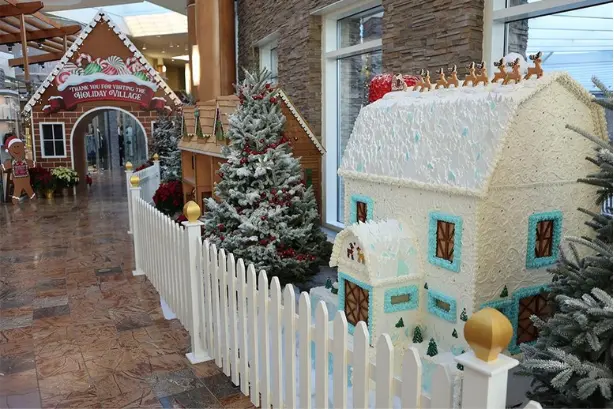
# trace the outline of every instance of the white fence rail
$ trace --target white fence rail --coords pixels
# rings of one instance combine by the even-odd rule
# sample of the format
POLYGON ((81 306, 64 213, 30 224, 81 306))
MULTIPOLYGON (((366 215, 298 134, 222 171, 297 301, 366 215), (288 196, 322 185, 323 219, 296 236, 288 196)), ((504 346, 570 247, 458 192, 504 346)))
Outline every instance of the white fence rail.
MULTIPOLYGON (((505 409, 508 371, 519 362, 503 355, 488 363, 481 360, 471 351, 455 358, 464 366, 462 378, 448 365, 438 365, 433 374, 430 397, 422 393, 422 364, 417 348, 409 348, 404 355, 400 373, 394 374, 394 348, 388 334, 381 336, 375 346, 375 360, 369 359, 370 352, 368 328, 362 321, 356 326, 351 343, 346 317, 342 311, 336 311, 333 323, 329 324, 327 307, 321 300, 316 307, 314 323, 309 295, 303 292, 299 297, 297 314, 296 296, 291 284, 282 289, 276 276, 269 282, 265 271, 256 272, 253 265, 248 266, 206 241, 202 243, 200 236, 202 223, 197 220, 201 210, 193 201, 184 208, 188 220, 182 227, 161 214, 141 198, 137 179, 131 190, 136 269, 134 274, 145 274, 191 334, 192 352, 187 355, 192 363, 213 360, 256 407, 273 408, 476 408, 505 409)), ((531 402, 525 408, 540 409, 539 403, 531 402)))
POLYGON ((134 213, 131 208, 132 207, 131 194, 130 190, 131 186, 130 180, 133 175, 139 177, 140 197, 149 204, 153 204, 153 197, 160 185, 161 181, 160 164, 157 153, 153 157, 153 165, 138 171, 133 171, 133 165, 129 162, 127 162, 125 167, 127 192, 129 200, 128 199, 129 215, 129 234, 132 234, 133 222, 132 218, 134 213))

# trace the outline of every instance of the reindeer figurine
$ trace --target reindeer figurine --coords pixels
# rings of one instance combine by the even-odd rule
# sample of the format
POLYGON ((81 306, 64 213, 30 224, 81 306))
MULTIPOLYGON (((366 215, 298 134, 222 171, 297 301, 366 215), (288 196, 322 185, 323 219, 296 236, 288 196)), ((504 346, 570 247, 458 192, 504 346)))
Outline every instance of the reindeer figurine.
POLYGON ((435 89, 444 88, 448 88, 448 82, 443 68, 440 68, 439 73, 439 77, 436 83, 435 89))
POLYGON ((503 57, 499 61, 494 63, 494 66, 498 68, 499 72, 496 72, 491 82, 496 83, 500 80, 505 80, 507 76, 507 72, 505 68, 505 62, 503 57))
POLYGON ((423 86, 424 82, 424 77, 423 79, 424 74, 424 70, 421 70, 418 81, 416 83, 412 89, 412 91, 417 91, 423 86))
POLYGON ((474 84, 477 79, 475 71, 476 67, 474 62, 471 62, 471 63, 468 68, 469 70, 469 74, 465 76, 465 79, 462 85, 464 87, 469 85, 470 84, 474 84))
POLYGON ((537 79, 541 78, 543 75, 543 70, 541 66, 542 61, 541 56, 542 58, 542 53, 540 50, 537 54, 531 55, 529 57, 534 63, 534 67, 529 67, 527 71, 527 73, 524 78, 525 80, 529 79, 534 75, 536 75, 537 79))
POLYGON ((477 65, 478 73, 475 80, 473 83, 474 87, 480 84, 481 83, 485 86, 490 82, 489 79, 487 69, 484 61, 481 62, 481 63, 477 65))
POLYGON ((513 62, 509 63, 508 62, 508 66, 512 67, 512 72, 508 73, 502 85, 506 85, 512 81, 517 84, 518 83, 519 83, 522 78, 522 74, 520 72, 520 62, 519 64, 520 59, 516 58, 513 62))
POLYGON ((420 92, 429 91, 431 90, 432 84, 430 78, 430 74, 428 70, 423 70, 421 71, 422 83, 420 88, 420 92))
POLYGON ((454 85, 456 89, 457 88, 459 87, 459 81, 457 75, 457 66, 453 64, 453 67, 448 69, 449 72, 450 70, 450 74, 447 79, 447 83, 446 88, 448 88, 452 85, 454 85))

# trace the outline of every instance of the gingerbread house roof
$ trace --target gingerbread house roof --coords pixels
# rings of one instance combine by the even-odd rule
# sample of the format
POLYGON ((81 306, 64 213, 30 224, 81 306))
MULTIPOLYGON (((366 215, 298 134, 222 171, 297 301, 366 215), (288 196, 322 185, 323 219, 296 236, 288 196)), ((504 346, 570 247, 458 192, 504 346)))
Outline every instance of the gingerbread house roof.
POLYGON ((147 60, 131 41, 118 27, 105 12, 99 11, 90 23, 80 33, 78 37, 64 55, 60 61, 39 87, 24 107, 26 113, 30 112, 35 104, 39 101, 45 91, 53 82, 55 78, 78 50, 89 35, 99 24, 104 23, 122 40, 125 46, 129 49, 151 76, 159 87, 162 88, 166 96, 172 100, 177 105, 182 105, 181 101, 160 76, 158 72, 151 66, 147 60))
POLYGON ((330 260, 330 267, 344 265, 338 269, 350 275, 354 271, 363 271, 365 281, 372 285, 376 285, 382 282, 399 281, 418 278, 423 270, 420 265, 418 242, 415 236, 409 231, 397 220, 386 220, 382 221, 372 221, 356 223, 346 228, 336 236, 330 260), (358 258, 359 251, 364 257, 364 264, 358 258))
POLYGON ((278 94, 284 102, 292 114, 296 119, 306 133, 309 138, 321 154, 323 154, 326 152, 324 148, 315 136, 311 130, 307 123, 294 106, 285 92, 280 88, 278 90, 278 94))
MULTIPOLYGON (((382 99, 361 109, 343 156, 338 174, 344 177, 407 187, 447 191, 473 196, 483 197, 488 191, 490 181, 506 145, 515 143, 511 127, 524 105, 539 94, 554 89, 562 89, 573 95, 580 104, 592 105, 593 97, 566 73, 546 73, 542 78, 523 81, 515 85, 490 84, 484 86, 439 90, 423 93, 409 91, 388 93, 382 99)), ((603 119, 597 128, 603 136, 607 135, 603 119)), ((604 113, 598 114, 599 107, 590 108, 595 112, 594 118, 602 117, 604 113)), ((561 106, 567 108, 574 100, 561 106)), ((543 137, 538 131, 534 137, 543 137)))

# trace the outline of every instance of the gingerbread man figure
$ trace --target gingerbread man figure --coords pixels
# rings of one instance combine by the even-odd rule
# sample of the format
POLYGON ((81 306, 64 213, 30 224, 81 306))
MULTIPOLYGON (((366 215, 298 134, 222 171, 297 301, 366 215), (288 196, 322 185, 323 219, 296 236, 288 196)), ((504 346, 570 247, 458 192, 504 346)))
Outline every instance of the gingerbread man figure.
POLYGON ((12 200, 13 204, 17 204, 23 191, 27 193, 31 200, 35 199, 36 196, 31 186, 30 181, 29 168, 35 167, 33 161, 25 158, 25 147, 23 141, 16 137, 12 136, 5 141, 7 150, 11 157, 11 158, 1 165, 4 172, 11 170, 13 175, 14 192, 13 193, 12 200))

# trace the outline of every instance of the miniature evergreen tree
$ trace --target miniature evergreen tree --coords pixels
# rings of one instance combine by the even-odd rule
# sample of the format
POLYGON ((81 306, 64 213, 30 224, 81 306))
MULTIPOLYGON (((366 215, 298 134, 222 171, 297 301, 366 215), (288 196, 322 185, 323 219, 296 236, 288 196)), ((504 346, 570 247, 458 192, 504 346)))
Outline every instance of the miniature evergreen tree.
POLYGON ((431 338, 427 349, 427 355, 432 357, 438 354, 438 350, 436 342, 433 338, 431 338))
POLYGON ((452 335, 454 338, 458 338, 458 334, 456 329, 453 329, 452 335))
POLYGON ((428 288, 428 283, 425 282, 424 287, 424 289, 428 290, 429 286, 428 288))
POLYGON ((419 326, 417 326, 414 328, 412 341, 414 343, 422 343, 423 341, 422 331, 421 330, 419 326))
POLYGON ((395 325, 396 328, 400 328, 404 327, 404 322, 402 318, 400 318, 398 322, 395 325))
POLYGON ((162 182, 172 181, 181 179, 181 152, 177 146, 182 136, 182 118, 176 115, 161 114, 157 119, 155 128, 152 135, 153 143, 153 151, 159 155, 161 178, 162 182))
POLYGON ((465 322, 468 320, 468 316, 466 311, 466 307, 465 309, 464 307, 460 315, 460 319, 465 322))
POLYGON ((330 277, 326 279, 325 288, 327 289, 331 289, 332 287, 332 281, 330 277))
MULTIPOLYGON (((545 406, 560 407, 582 407, 597 408, 612 407, 612 277, 613 273, 612 254, 612 217, 578 209, 591 218, 586 224, 594 229, 593 237, 566 237, 566 246, 562 246, 558 264, 550 271, 553 275, 550 298, 553 305, 554 315, 545 322, 536 317, 532 317, 534 324, 539 330, 539 338, 534 346, 522 346, 525 358, 522 368, 534 378, 529 397, 545 406)), ((600 204, 612 194, 612 145, 573 126, 568 127, 595 143, 595 155, 586 159, 599 167, 594 173, 578 181, 597 187, 596 203, 600 204)), ((612 110, 612 94, 598 80, 592 79, 604 93, 605 100, 596 102, 608 109, 612 110)))
POLYGON ((508 290, 506 284, 500 294, 500 298, 504 298, 508 297, 508 290))
POLYGON ((285 121, 275 89, 268 83, 269 73, 264 70, 258 73, 245 72, 245 79, 237 89, 240 102, 239 108, 229 119, 229 128, 225 132, 230 144, 222 150, 227 159, 218 172, 221 180, 216 186, 215 193, 219 200, 207 199, 204 218, 206 238, 247 263, 253 263, 257 271, 264 268, 270 277, 278 276, 282 284, 302 282, 315 273, 319 262, 326 257, 322 249, 328 248, 325 234, 320 230, 317 207, 312 187, 306 187, 302 177, 299 161, 293 156, 283 129, 285 121))

